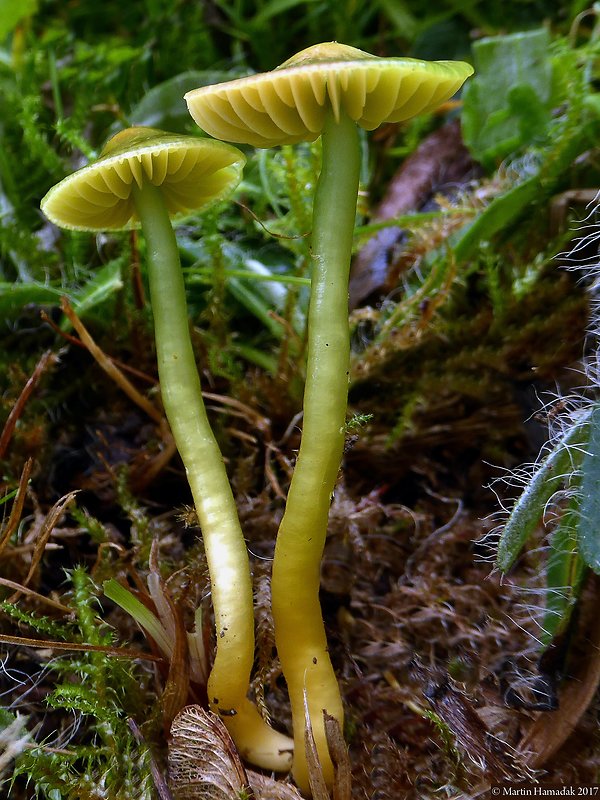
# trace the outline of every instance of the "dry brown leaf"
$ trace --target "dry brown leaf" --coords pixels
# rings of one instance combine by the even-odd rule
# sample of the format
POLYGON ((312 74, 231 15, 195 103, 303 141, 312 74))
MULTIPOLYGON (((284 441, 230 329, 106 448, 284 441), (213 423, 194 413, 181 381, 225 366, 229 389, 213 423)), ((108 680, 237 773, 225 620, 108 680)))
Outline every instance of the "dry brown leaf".
POLYGON ((225 726, 217 716, 195 704, 184 708, 174 720, 171 729, 171 741, 168 758, 171 789, 176 800, 230 800, 238 797, 248 786, 247 775, 225 726))
POLYGON ((313 797, 313 800, 330 800, 330 796, 325 781, 313 734, 309 712, 306 692, 305 688, 304 693, 305 738, 304 739, 309 781, 313 797))
MULTIPOLYGON (((463 183, 473 168, 471 158, 462 141, 458 121, 452 121, 424 138, 420 145, 403 163, 391 179, 385 194, 378 206, 372 211, 371 222, 386 221, 420 208, 436 191, 439 186, 463 183)), ((350 308, 354 308, 362 301, 375 291, 392 288, 390 278, 398 279, 394 272, 394 251, 402 237, 402 232, 397 226, 382 229, 369 240, 359 252, 353 264, 350 285, 350 308)))
POLYGON ((524 753, 528 753, 528 764, 535 769, 539 769, 547 763, 567 741, 596 694, 600 680, 600 616, 595 611, 600 593, 600 577, 591 574, 588 591, 582 602, 588 606, 581 614, 589 617, 581 638, 585 641, 585 652, 576 672, 559 693, 559 710, 540 714, 530 727, 520 744, 520 750, 524 753))
POLYGON ((3 531, 0 532, 0 555, 8 544, 21 519, 24 504, 29 481, 33 467, 33 459, 28 459, 25 463, 20 479, 17 492, 8 521, 3 531))
POLYGON ((176 609, 170 596, 165 591, 165 597, 171 607, 175 621, 175 635, 173 651, 170 662, 168 676, 161 700, 165 731, 168 731, 176 715, 185 704, 189 692, 190 664, 188 650, 188 640, 182 616, 176 609))
MULTIPOLYGON (((31 563, 26 577, 22 582, 22 587, 27 587, 35 575, 38 569, 50 538, 62 516, 65 511, 78 494, 78 491, 71 491, 55 503, 48 513, 36 537, 34 550, 31 559, 31 563)), ((22 589, 20 588, 9 598, 9 602, 15 603, 22 593, 22 589)))
POLYGON ((331 716, 324 711, 323 713, 325 732, 329 750, 334 767, 333 800, 350 800, 351 796, 351 769, 348 751, 339 722, 335 717, 331 716))
POLYGON ((301 796, 297 789, 290 784, 275 780, 267 776, 247 770, 250 785, 254 793, 255 800, 302 800, 301 796))
POLYGON ((175 800, 301 800, 299 793, 290 785, 253 772, 244 768, 233 742, 224 724, 218 716, 194 704, 183 709, 175 719, 171 728, 172 737, 169 749, 169 783, 175 800))
POLYGON ((515 751, 490 731, 477 713, 470 698, 464 693, 455 689, 447 675, 438 681, 429 683, 423 693, 430 706, 440 720, 447 726, 459 748, 479 770, 483 770, 489 779, 499 783, 511 780, 515 781, 531 778, 530 773, 526 765, 515 751))

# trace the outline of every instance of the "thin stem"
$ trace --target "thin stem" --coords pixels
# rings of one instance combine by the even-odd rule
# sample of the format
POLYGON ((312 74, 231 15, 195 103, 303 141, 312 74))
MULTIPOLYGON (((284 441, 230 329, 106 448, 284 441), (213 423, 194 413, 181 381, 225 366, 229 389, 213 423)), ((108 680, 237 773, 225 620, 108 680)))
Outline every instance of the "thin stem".
POLYGON ((160 190, 146 181, 141 190, 134 186, 133 194, 146 242, 151 305, 153 310, 159 376, 164 409, 186 471, 202 533, 211 581, 211 594, 216 624, 216 653, 208 684, 209 701, 213 711, 221 715, 241 753, 252 762, 268 769, 284 770, 289 767, 289 740, 268 727, 246 697, 254 655, 254 625, 252 587, 247 552, 232 493, 219 447, 210 426, 202 397, 200 381, 190 338, 185 290, 176 240, 160 190))
POLYGON ((330 662, 319 600, 320 564, 326 535, 330 503, 342 458, 347 402, 349 365, 348 282, 358 188, 360 156, 357 125, 343 116, 337 123, 331 112, 322 134, 323 162, 314 200, 312 244, 312 279, 308 326, 307 375, 304 398, 304 420, 301 444, 276 545, 272 581, 272 599, 277 649, 288 686, 292 708, 295 748, 293 771, 295 779, 303 790, 308 790, 308 777, 304 749, 304 690, 318 751, 329 785, 333 779, 333 769, 328 753, 323 724, 323 709, 343 723, 343 710, 337 681, 330 662))
POLYGON ((122 371, 117 365, 97 344, 77 315, 66 297, 61 297, 61 309, 73 326, 78 334, 81 342, 104 371, 125 393, 128 397, 152 419, 160 425, 163 419, 161 411, 126 378, 122 371))

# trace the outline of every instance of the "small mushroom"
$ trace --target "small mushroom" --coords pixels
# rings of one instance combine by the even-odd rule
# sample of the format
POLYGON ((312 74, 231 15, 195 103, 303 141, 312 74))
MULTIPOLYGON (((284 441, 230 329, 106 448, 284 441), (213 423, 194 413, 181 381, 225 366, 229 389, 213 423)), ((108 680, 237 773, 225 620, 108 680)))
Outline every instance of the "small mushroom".
POLYGON ((302 791, 310 792, 305 754, 304 692, 319 755, 328 785, 333 782, 333 769, 324 732, 323 709, 342 723, 344 709, 328 653, 319 600, 319 567, 325 540, 330 503, 342 457, 347 404, 349 364, 348 280, 359 178, 359 126, 370 131, 385 122, 398 122, 428 111, 453 95, 474 70, 463 62, 430 62, 398 58, 379 58, 352 47, 333 42, 308 47, 271 72, 193 90, 185 95, 191 115, 200 127, 215 138, 264 147, 322 139, 322 168, 314 199, 312 239, 312 268, 303 431, 299 453, 276 543, 272 582, 272 599, 276 643, 291 700, 295 744, 293 774, 302 791))
POLYGON ((160 386, 164 408, 188 477, 202 533, 211 579, 211 593, 217 631, 215 659, 207 686, 212 711, 222 716, 243 757, 263 768, 282 771, 289 769, 291 741, 265 724, 254 705, 246 698, 254 655, 254 625, 252 588, 246 547, 220 449, 208 422, 190 336, 184 283, 171 216, 201 208, 225 196, 239 181, 246 160, 241 152, 230 145, 196 137, 169 134, 154 129, 137 127, 124 130, 110 139, 97 160, 60 182, 42 199, 41 209, 52 222, 64 228, 89 231, 114 230, 141 226, 146 242, 148 275, 154 322, 160 386))

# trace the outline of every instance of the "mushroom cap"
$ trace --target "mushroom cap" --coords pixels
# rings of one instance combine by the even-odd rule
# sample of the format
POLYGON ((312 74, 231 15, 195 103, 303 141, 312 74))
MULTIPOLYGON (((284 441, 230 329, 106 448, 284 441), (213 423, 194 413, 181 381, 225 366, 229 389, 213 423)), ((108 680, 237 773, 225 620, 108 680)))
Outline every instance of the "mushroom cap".
POLYGON ((201 208, 221 198, 239 182, 245 161, 244 155, 233 146, 207 139, 168 133, 153 128, 133 127, 119 132, 106 143, 98 159, 69 176, 52 188, 41 201, 41 209, 52 222, 63 228, 90 231, 115 230, 140 227, 131 189, 136 184, 140 189, 145 181, 161 187, 169 214, 174 215, 185 214, 201 208))
POLYGON ((344 112, 364 129, 372 130, 385 122, 398 122, 431 110, 452 96, 473 72, 471 65, 463 62, 446 61, 430 62, 407 58, 380 58, 350 46, 331 42, 312 46, 300 52, 273 71, 193 90, 185 95, 190 113, 201 128, 215 138, 262 147, 315 140, 321 133, 327 111, 330 106, 337 120, 344 112))

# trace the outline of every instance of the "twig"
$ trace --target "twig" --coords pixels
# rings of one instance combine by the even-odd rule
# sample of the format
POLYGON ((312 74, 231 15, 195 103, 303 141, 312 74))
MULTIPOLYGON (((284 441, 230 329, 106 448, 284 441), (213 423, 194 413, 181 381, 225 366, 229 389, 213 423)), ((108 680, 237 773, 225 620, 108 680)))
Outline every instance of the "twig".
POLYGON ((235 201, 236 205, 249 214, 256 223, 270 236, 277 239, 290 240, 296 240, 303 239, 311 235, 311 231, 308 231, 302 234, 288 235, 277 233, 269 229, 251 209, 240 201, 235 201))
POLYGON ((81 652, 101 652, 110 656, 119 657, 130 659, 139 659, 160 662, 164 661, 164 657, 132 649, 90 644, 31 639, 26 637, 14 636, 0 633, 0 643, 18 646, 81 652))
MULTIPOLYGON (((41 319, 52 328, 54 332, 71 344, 80 348, 87 349, 85 344, 81 339, 76 337, 61 329, 50 317, 43 309, 40 313, 41 319)), ((158 383, 155 378, 142 371, 135 368, 112 356, 107 357, 122 371, 130 374, 150 385, 154 386, 158 383)))
POLYGON ((5 586, 16 590, 18 594, 25 594, 33 598, 65 613, 69 614, 73 614, 73 609, 51 598, 37 592, 27 587, 7 579, 0 577, 0 585, 5 586))
POLYGON ((95 342, 71 306, 67 298, 61 297, 61 308, 77 332, 87 349, 99 365, 117 384, 133 402, 158 424, 162 424, 163 414, 146 397, 139 392, 116 365, 102 350, 95 342))
POLYGON ((61 498, 50 510, 47 515, 37 538, 31 560, 30 568, 26 577, 16 593, 10 597, 9 602, 14 603, 19 597, 32 579, 44 553, 46 546, 55 526, 65 510, 78 493, 73 491, 61 498))
POLYGON ((28 459, 25 464, 21 476, 17 492, 5 530, 0 535, 0 555, 1 555, 18 525, 21 518, 27 488, 33 465, 33 459, 28 459))
POLYGON ((272 488, 276 496, 277 496, 281 499, 285 500, 286 496, 276 476, 276 474, 271 462, 271 455, 273 452, 278 453, 277 449, 273 444, 269 443, 266 445, 265 462, 264 470, 265 472, 265 477, 272 488))

